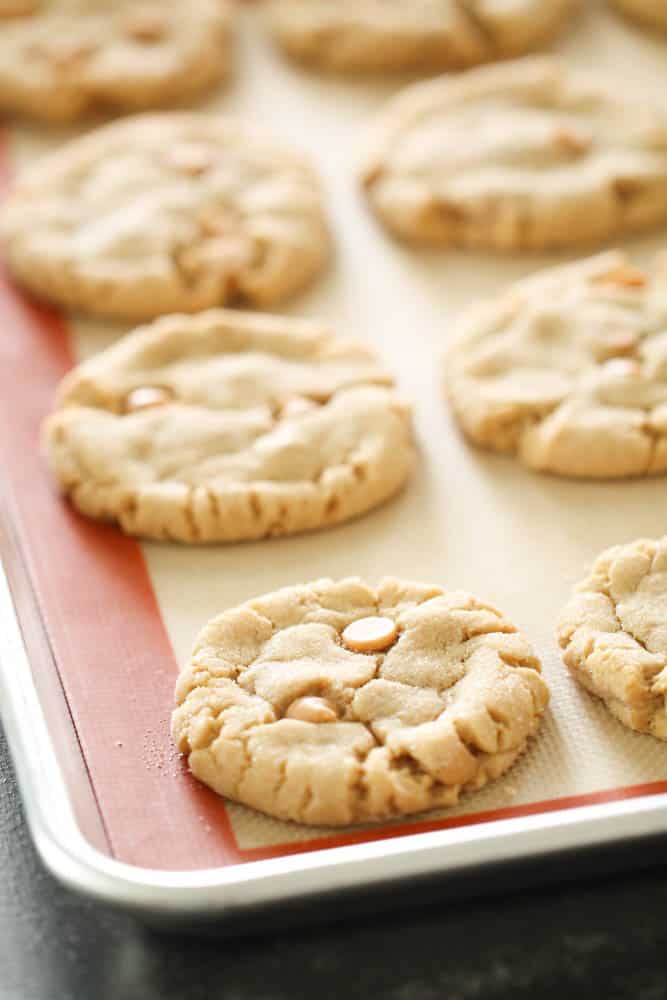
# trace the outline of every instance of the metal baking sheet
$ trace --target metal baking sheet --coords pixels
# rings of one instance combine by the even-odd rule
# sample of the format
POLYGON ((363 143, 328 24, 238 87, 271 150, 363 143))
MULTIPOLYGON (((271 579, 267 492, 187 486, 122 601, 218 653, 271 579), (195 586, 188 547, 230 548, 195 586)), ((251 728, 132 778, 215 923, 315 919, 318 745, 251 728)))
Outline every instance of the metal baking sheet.
MULTIPOLYGON (((285 311, 328 317, 340 333, 369 341, 398 376, 401 391, 414 402, 420 457, 414 478, 400 498, 358 521, 326 532, 242 546, 199 548, 136 544, 113 529, 83 520, 58 499, 39 454, 39 424, 50 408, 56 383, 72 363, 113 341, 124 329, 59 316, 28 303, 5 278, 0 283, 0 459, 3 468, 0 543, 5 573, 0 579, 0 676, 2 711, 35 839, 46 863, 60 878, 83 891, 152 913, 223 913, 320 892, 439 871, 444 873, 659 833, 667 828, 667 745, 627 731, 570 680, 560 663, 553 632, 557 612, 596 554, 609 544, 664 534, 667 480, 586 484, 533 475, 510 459, 475 452, 462 442, 441 397, 440 361, 453 317, 465 305, 558 258, 419 252, 393 244, 368 215, 354 180, 370 117, 399 83, 336 80, 301 71, 282 61, 263 35, 257 10, 241 15, 238 80, 208 107, 246 115, 311 154, 323 175, 337 249, 334 267, 320 284, 285 311), (375 580, 388 573, 468 590, 498 605, 527 634, 542 660, 553 698, 540 736, 507 776, 452 809, 379 826, 333 831, 283 823, 222 800, 193 780, 169 742, 168 725, 175 675, 200 627, 215 613, 257 594, 314 577, 354 574, 375 580)), ((624 86, 663 100, 667 89, 667 42, 655 39, 591 2, 557 47, 575 63, 607 69, 624 86)), ((15 125, 6 129, 0 160, 6 175, 68 136, 15 125)), ((627 244, 644 261, 665 240, 659 233, 627 244)))

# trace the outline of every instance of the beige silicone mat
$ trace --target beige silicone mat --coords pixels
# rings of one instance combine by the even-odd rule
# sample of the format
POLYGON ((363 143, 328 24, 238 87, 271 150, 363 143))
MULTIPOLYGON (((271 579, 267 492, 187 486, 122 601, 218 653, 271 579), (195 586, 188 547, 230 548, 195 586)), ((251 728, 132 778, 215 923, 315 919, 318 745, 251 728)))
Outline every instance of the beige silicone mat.
MULTIPOLYGON (((667 531, 667 479, 615 484, 582 484, 530 474, 512 460, 471 450, 459 436, 441 396, 441 357, 454 316, 469 303, 494 293, 508 282, 563 257, 498 257, 459 253, 419 252, 393 244, 367 212, 355 182, 355 169, 371 117, 399 84, 325 79, 297 69, 282 60, 262 34, 260 11, 251 8, 241 14, 238 78, 228 92, 206 106, 246 116, 311 154, 324 179, 337 249, 334 267, 316 288, 285 311, 327 317, 341 333, 369 341, 397 374, 402 392, 413 401, 421 459, 411 484, 398 500, 356 522, 327 532, 257 544, 203 549, 148 545, 143 548, 160 607, 179 662, 185 662, 194 635, 211 616, 254 595, 318 576, 362 575, 373 581, 386 573, 468 590, 500 607, 528 636, 541 658, 553 698, 541 735, 507 776, 458 807, 427 818, 493 811, 667 780, 667 747, 648 737, 632 734, 608 716, 600 704, 576 687, 561 666, 554 637, 554 621, 570 590, 602 548, 643 535, 656 536, 667 531)), ((555 48, 574 63, 607 71, 620 87, 667 101, 667 43, 615 17, 602 1, 582 0, 583 12, 555 48)), ((227 810, 240 853, 298 843, 323 833, 268 819, 243 807, 230 805, 227 810)), ((14 128, 13 151, 19 165, 71 134, 14 128)), ((87 356, 113 340, 123 330, 77 321, 72 324, 78 355, 87 356)), ((641 262, 667 241, 667 232, 627 243, 641 262)))

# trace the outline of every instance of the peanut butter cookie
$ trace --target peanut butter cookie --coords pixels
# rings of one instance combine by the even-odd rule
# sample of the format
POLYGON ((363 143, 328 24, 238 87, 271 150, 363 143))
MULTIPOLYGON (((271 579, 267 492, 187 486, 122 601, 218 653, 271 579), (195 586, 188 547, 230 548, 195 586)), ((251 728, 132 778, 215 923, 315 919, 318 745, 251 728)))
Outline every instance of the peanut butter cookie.
POLYGON ((257 306, 269 306, 307 285, 325 267, 329 246, 319 182, 304 159, 238 121, 214 116, 170 112, 129 118, 106 126, 68 144, 27 169, 19 178, 5 206, 1 227, 9 266, 16 279, 37 296, 64 306, 107 317, 146 319, 174 311, 189 312, 240 301, 257 306))
POLYGON ((229 75, 231 59, 231 5, 224 0, 111 0, 0 0, 0 112, 23 114, 51 122, 69 122, 91 112, 125 112, 187 102, 229 75))
POLYGON ((272 815, 308 824, 342 825, 389 818, 455 804, 461 794, 481 788, 509 768, 537 730, 549 696, 538 662, 525 639, 496 609, 463 592, 443 592, 440 588, 386 578, 375 589, 354 577, 337 582, 328 579, 280 590, 227 611, 210 622, 197 639, 191 660, 178 678, 172 736, 188 760, 192 773, 218 793, 272 815))
POLYGON ((608 549, 598 557, 588 578, 577 586, 570 601, 560 616, 558 635, 565 663, 577 680, 588 690, 602 699, 611 713, 629 728, 667 741, 667 536, 657 541, 643 539, 608 549))
POLYGON ((290 56, 302 62, 337 71, 389 71, 443 69, 458 69, 527 52, 538 47, 555 34, 578 4, 578 0, 502 0, 270 0, 268 7, 269 25, 277 40, 290 56))
POLYGON ((658 474, 667 472, 667 261, 661 257, 650 272, 637 268, 620 252, 611 252, 539 273, 518 283, 494 301, 473 308, 462 319, 446 358, 445 387, 456 417, 468 438, 482 448, 516 454, 528 467, 565 476, 585 478, 620 478, 658 474))
POLYGON ((667 221, 667 112, 641 99, 631 99, 618 82, 564 67, 549 58, 533 58, 475 70, 414 85, 392 100, 379 124, 373 147, 361 175, 371 205, 385 226, 395 235, 408 241, 503 251, 560 248, 598 241, 667 221))
POLYGON ((115 521, 128 534, 181 542, 228 542, 282 535, 330 526, 366 512, 399 491, 409 475, 414 455, 409 410, 392 388, 393 380, 364 344, 336 338, 316 322, 213 309, 195 316, 169 316, 133 333, 69 373, 60 390, 58 408, 46 423, 44 438, 49 465, 64 492, 81 512, 93 518, 115 521))

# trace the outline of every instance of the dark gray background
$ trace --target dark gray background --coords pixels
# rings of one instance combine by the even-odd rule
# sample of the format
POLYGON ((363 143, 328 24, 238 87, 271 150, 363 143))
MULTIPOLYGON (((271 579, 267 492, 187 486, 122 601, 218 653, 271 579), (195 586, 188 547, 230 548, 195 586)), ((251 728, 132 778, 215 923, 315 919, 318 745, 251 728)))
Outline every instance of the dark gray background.
POLYGON ((573 997, 644 1000, 667 998, 667 877, 663 867, 594 880, 579 876, 577 881, 528 892, 510 891, 489 898, 418 906, 401 897, 401 908, 390 914, 354 915, 341 924, 309 926, 240 939, 222 940, 160 934, 143 928, 130 918, 82 900, 61 888, 43 869, 29 840, 4 738, 0 730, 0 1000, 255 1000, 377 1000, 467 1000, 502 997, 569 1000, 573 997))

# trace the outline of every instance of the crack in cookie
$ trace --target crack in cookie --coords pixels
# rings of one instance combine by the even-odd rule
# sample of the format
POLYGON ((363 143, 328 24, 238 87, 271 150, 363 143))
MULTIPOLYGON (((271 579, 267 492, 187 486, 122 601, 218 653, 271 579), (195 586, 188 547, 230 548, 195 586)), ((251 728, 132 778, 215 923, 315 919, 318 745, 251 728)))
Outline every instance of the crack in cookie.
POLYGON ((550 696, 537 660, 525 639, 497 610, 464 593, 386 578, 374 590, 358 578, 335 582, 327 579, 274 592, 223 613, 204 628, 177 683, 171 734, 195 776, 219 793, 279 818, 310 824, 341 825, 389 818, 456 803, 461 794, 478 789, 507 770, 538 728, 550 696), (377 619, 394 623, 388 650, 358 653, 353 646, 359 632, 378 631, 377 619), (234 749, 242 737, 245 757, 234 749))

